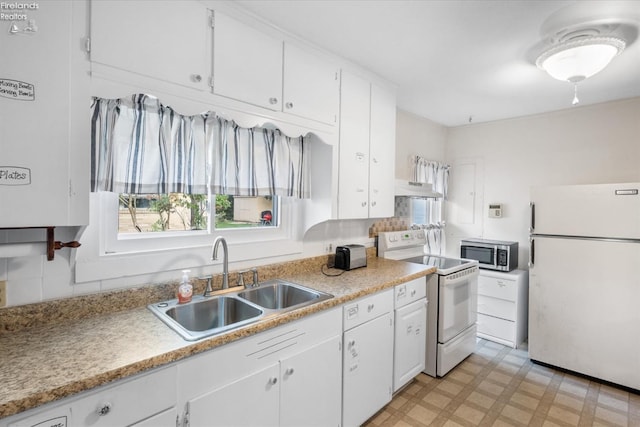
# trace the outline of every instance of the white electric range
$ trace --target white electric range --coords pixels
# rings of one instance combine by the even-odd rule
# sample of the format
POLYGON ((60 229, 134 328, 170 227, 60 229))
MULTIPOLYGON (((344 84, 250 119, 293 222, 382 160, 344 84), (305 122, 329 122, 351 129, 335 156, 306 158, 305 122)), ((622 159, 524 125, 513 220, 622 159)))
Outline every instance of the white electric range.
POLYGON ((443 376, 474 351, 476 341, 477 293, 479 266, 477 260, 450 258, 424 253, 426 238, 424 230, 405 230, 407 231, 381 232, 378 236, 378 256, 383 258, 430 265, 437 268, 436 273, 427 278, 427 321, 425 373, 431 376, 443 376))

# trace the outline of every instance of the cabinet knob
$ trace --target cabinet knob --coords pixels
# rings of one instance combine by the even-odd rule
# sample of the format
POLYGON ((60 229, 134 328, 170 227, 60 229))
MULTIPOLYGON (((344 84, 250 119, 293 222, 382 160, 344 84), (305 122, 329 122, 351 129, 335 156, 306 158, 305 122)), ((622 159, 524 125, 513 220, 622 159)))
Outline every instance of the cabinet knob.
POLYGON ((355 340, 350 340, 348 344, 349 347, 353 347, 355 344, 355 340))
POLYGON ((110 413, 112 407, 111 403, 107 402, 101 406, 101 407, 96 410, 97 415, 100 416, 105 416, 110 413))
POLYGON ((374 308, 374 304, 369 304, 367 308, 370 313, 374 308))
POLYGON ((367 202, 362 202, 361 205, 363 207, 365 207, 367 204, 367 202))
POLYGON ((372 207, 376 206, 377 202, 376 204, 376 201, 372 201, 371 204, 371 206, 374 206, 372 207))
POLYGON ((294 105, 292 102, 287 102, 286 104, 285 102, 285 107, 288 109, 292 109, 294 105))
POLYGON ((202 76, 198 74, 193 74, 191 77, 192 81, 198 83, 202 81, 202 76))
POLYGON ((294 372, 294 368, 288 368, 287 370, 286 368, 285 374, 288 375, 292 375, 294 372))
POLYGON ((277 383, 278 379, 275 377, 273 377, 269 379, 268 383, 271 385, 275 385, 277 383))
POLYGON ((274 105, 278 103, 278 99, 274 97, 270 97, 272 98, 269 98, 269 103, 272 105, 274 105))

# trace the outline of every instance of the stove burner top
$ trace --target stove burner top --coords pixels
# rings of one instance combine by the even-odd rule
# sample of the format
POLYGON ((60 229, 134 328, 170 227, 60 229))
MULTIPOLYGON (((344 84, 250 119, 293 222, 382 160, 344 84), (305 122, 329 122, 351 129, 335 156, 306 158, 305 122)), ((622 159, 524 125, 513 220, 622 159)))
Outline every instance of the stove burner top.
POLYGON ((448 270, 453 268, 457 268, 465 266, 465 264, 470 264, 470 261, 466 260, 430 255, 424 255, 405 259, 403 261, 417 263, 434 266, 440 270, 448 270))

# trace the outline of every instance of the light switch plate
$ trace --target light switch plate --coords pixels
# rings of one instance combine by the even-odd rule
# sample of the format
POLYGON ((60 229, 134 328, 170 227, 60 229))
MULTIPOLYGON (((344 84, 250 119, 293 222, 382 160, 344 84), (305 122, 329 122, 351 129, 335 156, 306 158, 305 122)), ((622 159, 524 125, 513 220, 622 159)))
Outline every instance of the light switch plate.
POLYGON ((0 307, 4 307, 7 305, 6 286, 7 281, 0 281, 0 307))

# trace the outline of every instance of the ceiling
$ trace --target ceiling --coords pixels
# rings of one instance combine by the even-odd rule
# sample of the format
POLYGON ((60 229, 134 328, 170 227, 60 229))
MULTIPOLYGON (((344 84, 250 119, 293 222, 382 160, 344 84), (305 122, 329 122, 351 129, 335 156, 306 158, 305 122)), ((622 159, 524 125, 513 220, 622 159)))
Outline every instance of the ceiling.
MULTIPOLYGON (((640 20, 640 1, 547 1, 425 0, 421 1, 391 0, 239 0, 235 3, 279 27, 374 72, 397 85, 398 107, 446 126, 457 126, 572 108, 573 85, 555 80, 535 66, 535 54, 541 49, 542 35, 586 22, 608 23, 611 16, 623 20, 636 29, 640 20)), ((606 69, 578 85, 579 106, 640 96, 640 42, 632 42, 606 69)), ((636 30, 626 34, 633 40, 637 35, 636 30)))

